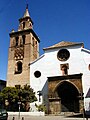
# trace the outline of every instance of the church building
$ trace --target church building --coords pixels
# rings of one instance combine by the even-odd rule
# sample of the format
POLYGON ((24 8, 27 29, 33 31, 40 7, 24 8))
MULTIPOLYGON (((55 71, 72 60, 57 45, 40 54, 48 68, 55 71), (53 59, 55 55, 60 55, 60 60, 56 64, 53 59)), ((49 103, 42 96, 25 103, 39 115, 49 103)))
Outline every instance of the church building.
MULTIPOLYGON (((90 110, 90 81, 89 83, 90 77, 90 51, 84 48, 84 44, 82 43, 70 42, 62 41, 52 46, 45 48, 44 49, 44 54, 30 64, 30 83, 31 87, 35 90, 36 94, 37 95, 39 104, 42 102, 47 106, 48 113, 51 114, 59 114, 62 112, 70 112, 81 113, 83 112, 83 108, 85 108, 86 112, 90 110), (40 94, 37 93, 39 92, 40 94)), ((33 103, 32 106, 33 108, 33 103)))
POLYGON ((15 32, 14 30, 9 34, 10 36, 10 40, 9 53, 8 60, 7 81, 7 86, 13 86, 20 85, 22 86, 26 84, 30 85, 34 90, 37 98, 38 99, 37 101, 30 104, 31 110, 32 111, 37 111, 36 104, 39 105, 43 104, 46 106, 47 112, 47 113, 52 114, 59 114, 62 112, 69 112, 82 113, 84 107, 86 111, 90 111, 90 50, 88 50, 84 48, 84 44, 81 42, 75 42, 61 41, 58 43, 49 47, 44 48, 44 54, 40 56, 39 55, 39 45, 40 41, 33 29, 33 22, 28 11, 28 6, 27 6, 23 17, 19 19, 19 24, 18 31, 15 32))

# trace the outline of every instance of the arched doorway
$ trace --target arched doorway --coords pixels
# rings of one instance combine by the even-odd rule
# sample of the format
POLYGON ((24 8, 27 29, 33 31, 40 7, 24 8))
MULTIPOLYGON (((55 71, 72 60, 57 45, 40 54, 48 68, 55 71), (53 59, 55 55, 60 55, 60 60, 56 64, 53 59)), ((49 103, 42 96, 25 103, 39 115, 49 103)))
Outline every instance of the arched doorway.
POLYGON ((61 105, 60 103, 61 112, 79 112, 79 100, 78 95, 79 97, 79 92, 75 85, 74 85, 71 83, 67 81, 64 81, 60 83, 57 87, 56 91, 60 99, 60 101, 61 105))

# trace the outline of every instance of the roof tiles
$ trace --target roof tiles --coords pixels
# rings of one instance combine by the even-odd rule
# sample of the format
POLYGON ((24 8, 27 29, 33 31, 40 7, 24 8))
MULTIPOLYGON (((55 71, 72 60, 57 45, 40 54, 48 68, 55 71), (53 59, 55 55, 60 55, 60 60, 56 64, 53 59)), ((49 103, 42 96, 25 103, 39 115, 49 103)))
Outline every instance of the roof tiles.
POLYGON ((73 46, 78 45, 82 45, 83 47, 83 43, 73 42, 62 41, 52 46, 45 48, 44 47, 44 51, 46 49, 51 49, 61 47, 73 46))

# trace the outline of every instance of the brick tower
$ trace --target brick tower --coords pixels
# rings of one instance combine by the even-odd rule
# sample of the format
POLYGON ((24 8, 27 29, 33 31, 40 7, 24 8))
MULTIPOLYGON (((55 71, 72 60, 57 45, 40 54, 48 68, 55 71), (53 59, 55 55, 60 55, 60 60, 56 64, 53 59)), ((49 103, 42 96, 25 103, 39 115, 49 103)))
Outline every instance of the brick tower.
POLYGON ((27 6, 23 17, 19 19, 19 25, 18 30, 16 33, 13 29, 12 32, 8 35, 10 35, 10 43, 9 52, 8 61, 7 78, 7 86, 11 86, 20 85, 22 86, 26 84, 30 84, 30 70, 29 63, 33 61, 38 58, 39 54, 39 42, 40 42, 38 37, 33 30, 33 22, 28 11, 28 4, 27 6))

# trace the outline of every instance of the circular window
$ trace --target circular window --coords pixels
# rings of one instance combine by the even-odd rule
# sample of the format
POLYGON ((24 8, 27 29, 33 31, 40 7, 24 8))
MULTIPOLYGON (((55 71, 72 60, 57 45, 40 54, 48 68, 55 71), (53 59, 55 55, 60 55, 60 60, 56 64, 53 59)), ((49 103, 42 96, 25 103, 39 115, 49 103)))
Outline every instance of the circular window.
POLYGON ((41 72, 39 71, 35 71, 34 74, 35 77, 38 78, 41 76, 41 72))
POLYGON ((60 61, 64 61, 68 60, 69 56, 70 58, 70 54, 68 50, 66 49, 63 49, 59 50, 59 51, 57 55, 57 57, 60 61))

